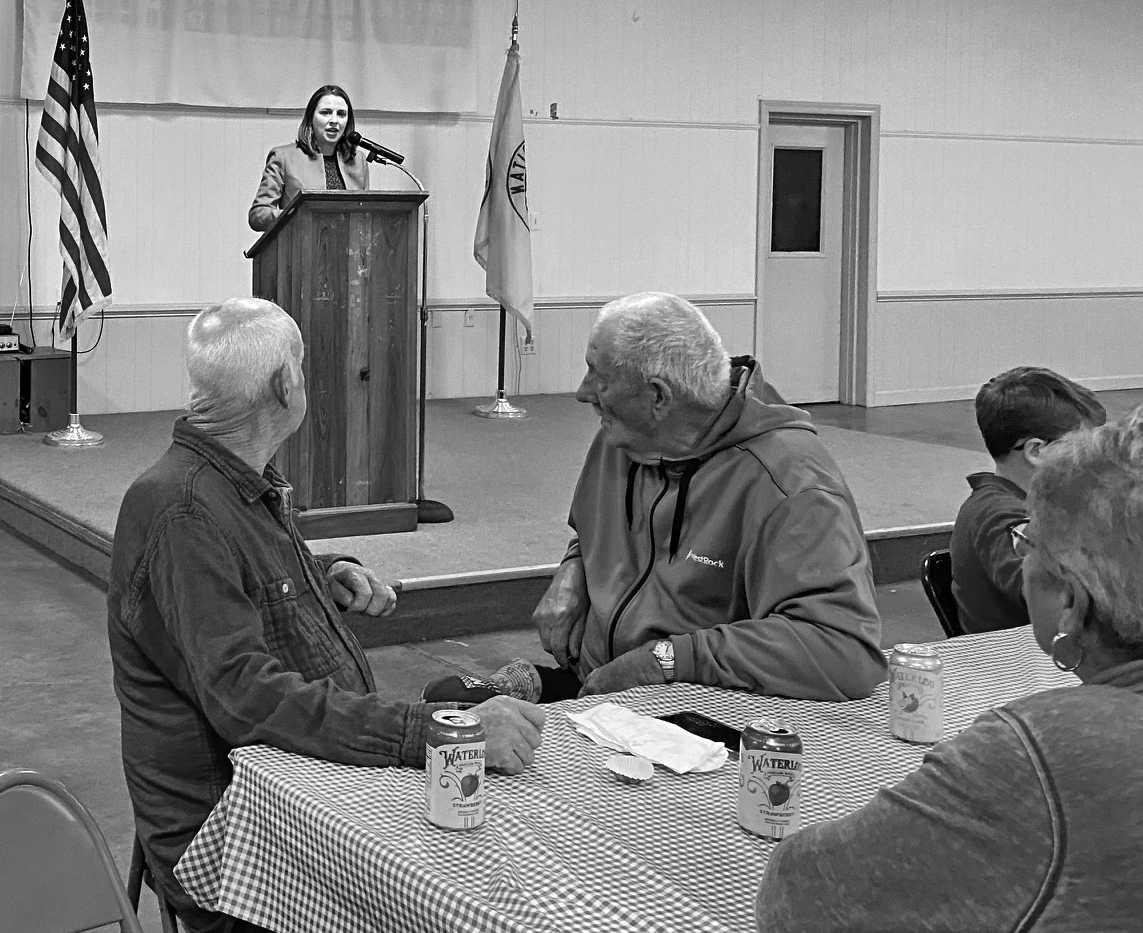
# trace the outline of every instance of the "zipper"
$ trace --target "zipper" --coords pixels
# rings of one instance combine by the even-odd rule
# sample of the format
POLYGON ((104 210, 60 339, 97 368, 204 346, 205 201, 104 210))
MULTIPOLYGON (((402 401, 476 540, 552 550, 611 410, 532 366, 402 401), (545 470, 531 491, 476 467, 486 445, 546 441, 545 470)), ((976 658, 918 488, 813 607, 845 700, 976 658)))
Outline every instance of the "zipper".
POLYGON ((624 597, 614 613, 609 627, 608 640, 608 662, 615 659, 615 635, 620 617, 647 580, 653 570, 656 554, 653 522, 656 508, 669 489, 670 481, 665 469, 660 465, 659 469, 663 482, 663 487, 654 501, 649 511, 648 522, 648 530, 650 542, 650 556, 646 567, 640 577, 624 597))

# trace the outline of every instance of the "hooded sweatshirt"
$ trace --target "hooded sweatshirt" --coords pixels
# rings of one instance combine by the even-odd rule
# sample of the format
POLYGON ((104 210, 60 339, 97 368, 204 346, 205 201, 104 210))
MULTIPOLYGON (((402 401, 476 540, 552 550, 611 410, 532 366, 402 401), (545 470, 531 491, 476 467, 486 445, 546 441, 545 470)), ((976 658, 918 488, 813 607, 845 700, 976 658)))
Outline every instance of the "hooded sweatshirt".
POLYGON ((880 649, 880 628, 868 551, 853 497, 805 412, 788 406, 762 403, 749 388, 757 366, 751 358, 737 358, 732 373, 733 394, 689 459, 640 465, 610 443, 602 429, 590 447, 574 495, 569 522, 576 533, 564 558, 583 558, 590 606, 576 671, 580 678, 630 650, 667 637, 674 643, 677 680, 799 698, 838 700, 868 696, 885 677, 886 663, 880 649))

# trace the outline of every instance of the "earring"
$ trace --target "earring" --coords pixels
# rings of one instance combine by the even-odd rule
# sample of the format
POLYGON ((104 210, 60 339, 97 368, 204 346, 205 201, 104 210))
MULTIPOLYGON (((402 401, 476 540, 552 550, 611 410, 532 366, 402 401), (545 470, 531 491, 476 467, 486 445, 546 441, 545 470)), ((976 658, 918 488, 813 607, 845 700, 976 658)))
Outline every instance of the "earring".
POLYGON ((1052 642, 1049 654, 1053 662, 1058 669, 1065 672, 1072 672, 1076 670, 1082 662, 1084 654, 1084 650, 1082 644, 1078 646, 1079 650, 1078 655, 1073 663, 1069 665, 1061 662, 1057 655, 1057 648, 1060 642, 1068 637, 1069 633, 1062 632, 1055 635, 1052 642))

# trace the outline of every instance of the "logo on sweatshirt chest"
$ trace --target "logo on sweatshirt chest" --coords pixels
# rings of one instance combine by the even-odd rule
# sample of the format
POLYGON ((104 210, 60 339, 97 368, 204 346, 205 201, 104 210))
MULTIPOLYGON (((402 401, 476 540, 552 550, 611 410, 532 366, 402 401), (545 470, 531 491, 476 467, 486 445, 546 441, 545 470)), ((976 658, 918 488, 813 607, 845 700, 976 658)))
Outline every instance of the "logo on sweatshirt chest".
POLYGON ((722 559, 713 558, 697 554, 691 549, 689 549, 685 559, 692 560, 696 562, 713 568, 724 569, 725 565, 722 559))

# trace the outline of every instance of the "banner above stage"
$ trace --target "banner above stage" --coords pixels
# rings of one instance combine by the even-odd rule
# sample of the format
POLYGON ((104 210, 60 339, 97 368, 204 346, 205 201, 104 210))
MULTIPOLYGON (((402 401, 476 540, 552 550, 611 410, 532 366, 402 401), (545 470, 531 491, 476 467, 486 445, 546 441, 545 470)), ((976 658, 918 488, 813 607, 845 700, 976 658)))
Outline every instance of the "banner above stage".
MULTIPOLYGON (((315 88, 327 83, 341 84, 350 93, 355 109, 415 112, 472 112, 477 99, 473 49, 477 0, 86 0, 90 40, 101 58, 99 103, 177 104, 215 107, 301 110, 315 88)), ((64 0, 24 0, 21 96, 40 101, 53 58, 64 0)))

